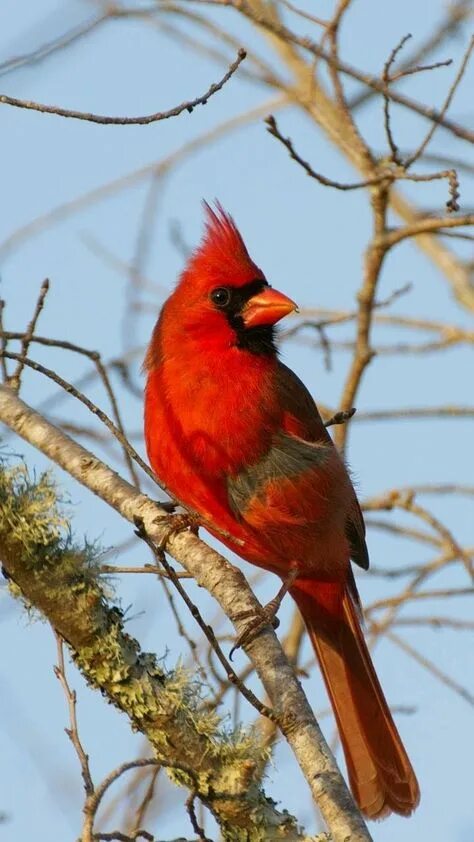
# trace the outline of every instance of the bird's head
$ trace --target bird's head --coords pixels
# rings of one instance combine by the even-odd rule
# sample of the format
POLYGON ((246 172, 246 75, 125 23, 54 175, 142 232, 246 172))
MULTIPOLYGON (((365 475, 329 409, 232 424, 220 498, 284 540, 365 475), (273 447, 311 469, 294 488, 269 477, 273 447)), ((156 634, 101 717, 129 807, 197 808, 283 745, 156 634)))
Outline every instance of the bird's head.
POLYGON ((190 258, 179 280, 175 290, 165 305, 166 320, 173 317, 182 332, 216 348, 234 346, 256 353, 264 354, 275 353, 274 338, 274 325, 286 315, 297 309, 296 304, 286 296, 270 287, 261 269, 251 260, 241 235, 231 217, 217 204, 215 210, 205 203, 206 225, 202 241, 190 258))

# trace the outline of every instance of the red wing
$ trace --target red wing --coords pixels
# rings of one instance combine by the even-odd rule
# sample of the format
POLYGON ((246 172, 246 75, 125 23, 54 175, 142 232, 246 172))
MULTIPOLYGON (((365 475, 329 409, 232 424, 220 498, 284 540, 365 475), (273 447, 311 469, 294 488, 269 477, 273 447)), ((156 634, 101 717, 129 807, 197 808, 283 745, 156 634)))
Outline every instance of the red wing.
POLYGON ((366 570, 370 566, 365 539, 365 527, 361 510, 344 465, 337 454, 312 397, 304 385, 290 369, 279 362, 277 385, 279 396, 279 403, 283 408, 282 430, 276 435, 268 452, 255 464, 228 479, 228 492, 230 505, 237 517, 245 520, 245 512, 252 507, 256 516, 255 504, 261 517, 263 505, 274 511, 268 511, 269 518, 280 522, 295 523, 313 522, 328 516, 330 508, 336 506, 336 493, 338 482, 350 487, 351 504, 346 523, 346 533, 354 562, 366 570))

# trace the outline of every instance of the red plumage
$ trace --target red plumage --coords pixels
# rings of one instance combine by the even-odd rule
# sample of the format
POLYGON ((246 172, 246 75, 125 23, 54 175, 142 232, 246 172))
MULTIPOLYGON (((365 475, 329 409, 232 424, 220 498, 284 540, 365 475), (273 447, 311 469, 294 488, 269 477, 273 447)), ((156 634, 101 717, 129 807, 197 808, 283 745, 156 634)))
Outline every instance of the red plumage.
POLYGON ((234 221, 218 206, 216 213, 207 206, 207 224, 203 241, 190 259, 172 295, 165 301, 146 356, 145 436, 149 459, 156 473, 179 500, 202 515, 222 541, 221 530, 231 536, 224 542, 240 556, 285 578, 295 566, 299 574, 289 590, 303 616, 323 674, 338 725, 352 790, 364 815, 377 819, 391 812, 409 815, 420 801, 417 781, 385 700, 361 630, 359 601, 349 559, 368 567, 363 518, 346 469, 335 448, 312 399, 301 381, 277 359, 272 325, 296 305, 269 287, 261 270, 253 263, 234 221))

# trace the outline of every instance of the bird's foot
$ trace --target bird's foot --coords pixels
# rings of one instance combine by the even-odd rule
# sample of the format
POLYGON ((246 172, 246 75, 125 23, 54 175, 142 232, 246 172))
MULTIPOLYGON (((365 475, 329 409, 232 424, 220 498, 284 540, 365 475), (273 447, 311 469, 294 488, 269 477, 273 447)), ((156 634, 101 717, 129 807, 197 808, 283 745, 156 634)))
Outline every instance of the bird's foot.
POLYGON ((266 626, 270 626, 275 630, 280 624, 277 614, 281 605, 283 598, 291 587, 298 575, 298 566, 295 564, 290 567, 289 574, 282 585, 274 599, 259 609, 241 612, 234 617, 235 620, 242 620, 249 619, 249 622, 237 638, 236 641, 229 654, 229 658, 231 661, 235 651, 241 647, 252 642, 266 626))
POLYGON ((174 514, 176 510, 180 504, 172 500, 168 501, 156 500, 157 505, 162 509, 168 514, 174 514))
POLYGON ((159 549, 164 550, 171 537, 179 533, 188 529, 194 534, 198 536, 198 530, 201 523, 199 518, 195 513, 187 513, 161 516, 155 519, 156 523, 165 527, 164 533, 159 543, 159 549))
POLYGON ((237 638, 229 654, 229 660, 232 661, 234 652, 243 646, 252 642, 265 627, 270 625, 274 629, 278 628, 280 621, 276 615, 279 605, 275 605, 276 599, 258 609, 241 612, 235 616, 234 620, 250 620, 237 638))

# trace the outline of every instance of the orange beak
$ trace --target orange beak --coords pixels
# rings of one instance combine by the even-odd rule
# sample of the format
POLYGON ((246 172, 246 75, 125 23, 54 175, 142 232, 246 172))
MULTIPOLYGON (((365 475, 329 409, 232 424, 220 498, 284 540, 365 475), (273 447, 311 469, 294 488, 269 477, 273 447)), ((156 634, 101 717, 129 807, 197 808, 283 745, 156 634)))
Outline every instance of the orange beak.
POLYGON ((285 316, 292 312, 297 311, 297 305, 289 298, 283 294, 267 286, 263 291, 252 297, 245 306, 242 312, 242 317, 246 327, 251 327, 263 325, 273 325, 285 316))

